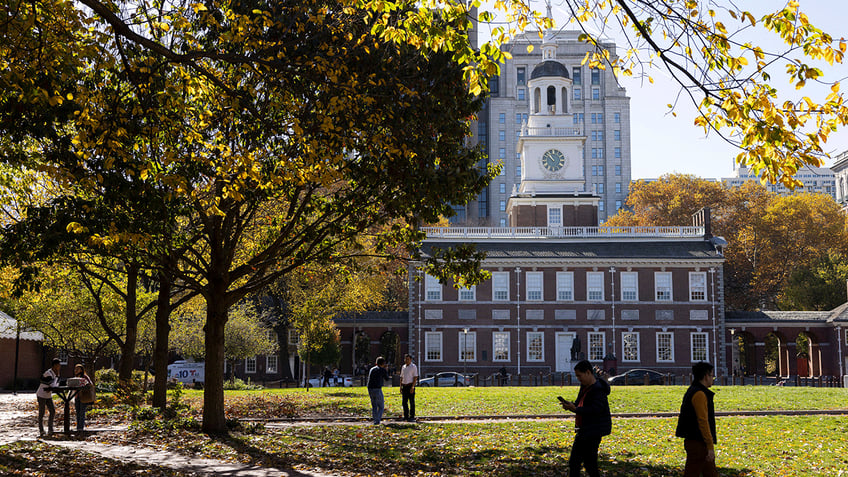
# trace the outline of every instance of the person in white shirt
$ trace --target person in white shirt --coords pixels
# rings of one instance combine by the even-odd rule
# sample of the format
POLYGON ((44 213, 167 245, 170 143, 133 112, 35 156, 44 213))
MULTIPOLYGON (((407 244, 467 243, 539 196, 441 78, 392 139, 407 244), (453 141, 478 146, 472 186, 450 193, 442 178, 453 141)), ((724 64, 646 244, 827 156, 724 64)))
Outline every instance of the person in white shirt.
POLYGON ((416 365, 412 362, 412 358, 409 354, 405 354, 404 359, 404 364, 401 370, 401 386, 402 404, 405 421, 415 422, 415 388, 417 384, 419 375, 416 365))
POLYGON ((43 420, 46 409, 49 413, 48 422, 48 436, 53 434, 55 411, 53 400, 52 388, 59 386, 59 378, 61 367, 61 362, 58 358, 54 358, 52 362, 52 366, 42 374, 41 381, 36 394, 38 402, 38 424, 40 436, 44 436, 43 420))

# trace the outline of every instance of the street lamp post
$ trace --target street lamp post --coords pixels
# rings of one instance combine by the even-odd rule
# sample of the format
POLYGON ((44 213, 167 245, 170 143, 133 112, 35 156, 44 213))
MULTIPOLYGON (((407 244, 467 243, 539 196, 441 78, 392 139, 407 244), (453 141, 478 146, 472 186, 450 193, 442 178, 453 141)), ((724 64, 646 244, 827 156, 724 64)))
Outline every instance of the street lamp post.
POLYGON ((517 373, 519 377, 519 382, 520 384, 521 368, 521 341, 520 318, 520 276, 521 271, 520 267, 516 267, 515 270, 517 278, 516 281, 516 290, 517 288, 516 296, 517 318, 517 373))
POLYGON ((469 331, 469 328, 463 328, 463 344, 461 354, 461 358, 463 362, 463 380, 467 379, 466 378, 467 358, 467 335, 469 331))
POLYGON ((713 355, 714 353, 713 361, 714 365, 718 368, 719 364, 717 358, 717 328, 716 305, 715 278, 714 273, 715 275, 716 269, 712 267, 709 270, 710 275, 712 304, 712 314, 713 336, 713 355))
POLYGON ((612 351, 611 355, 615 357, 617 343, 616 338, 615 315, 615 284, 614 273, 616 272, 616 268, 612 265, 609 270, 611 275, 611 297, 612 331, 612 351))
POLYGON ((735 384, 735 376, 737 345, 735 338, 735 328, 730 328, 729 330, 731 337, 731 377, 732 381, 731 384, 735 384))

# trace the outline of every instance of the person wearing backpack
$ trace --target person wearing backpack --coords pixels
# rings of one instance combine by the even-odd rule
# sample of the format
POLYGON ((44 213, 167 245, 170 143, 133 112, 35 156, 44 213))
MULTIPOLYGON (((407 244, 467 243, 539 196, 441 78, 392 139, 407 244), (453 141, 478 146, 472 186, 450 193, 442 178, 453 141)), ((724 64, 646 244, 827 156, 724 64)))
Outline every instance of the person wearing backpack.
POLYGON ((46 410, 49 414, 48 421, 48 437, 53 434, 55 411, 52 388, 59 386, 59 377, 61 369, 61 361, 57 358, 53 358, 51 367, 42 374, 36 394, 38 402, 38 419, 39 435, 44 436, 43 418, 46 410))

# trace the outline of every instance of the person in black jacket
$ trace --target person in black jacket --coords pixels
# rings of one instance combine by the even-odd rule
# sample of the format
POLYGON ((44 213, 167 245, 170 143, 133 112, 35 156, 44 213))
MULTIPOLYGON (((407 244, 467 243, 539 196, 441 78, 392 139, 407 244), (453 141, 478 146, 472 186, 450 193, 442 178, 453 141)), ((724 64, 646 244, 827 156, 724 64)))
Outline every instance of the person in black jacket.
POLYGON ((602 437, 611 434, 611 416, 607 397, 610 393, 610 385, 603 379, 595 376, 591 363, 586 360, 581 360, 574 368, 576 376, 581 385, 577 398, 575 402, 561 400, 562 407, 576 414, 575 424, 576 433, 569 460, 569 476, 575 477, 580 475, 581 466, 585 466, 587 474, 594 477, 600 475, 598 468, 598 450, 602 437))
POLYGON ((684 439, 684 447, 687 456, 684 473, 684 477, 697 477, 702 475, 706 477, 717 476, 714 446, 716 440, 716 432, 714 402, 714 393, 708 389, 714 384, 713 365, 705 362, 697 362, 692 368, 694 381, 685 394, 681 406, 676 432, 676 436, 684 439))
POLYGON ((386 369, 387 365, 385 359, 381 356, 376 359, 376 365, 369 370, 367 383, 367 387, 371 401, 373 422, 376 426, 380 424, 384 410, 384 397, 382 389, 384 383, 389 377, 386 369))

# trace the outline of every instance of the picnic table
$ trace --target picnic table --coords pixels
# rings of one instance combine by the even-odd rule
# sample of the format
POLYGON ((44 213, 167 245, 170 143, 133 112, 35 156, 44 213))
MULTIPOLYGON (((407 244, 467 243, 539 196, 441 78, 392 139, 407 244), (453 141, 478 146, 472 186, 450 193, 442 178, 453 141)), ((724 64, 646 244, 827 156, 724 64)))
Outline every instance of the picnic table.
POLYGON ((55 386, 50 388, 54 393, 60 397, 64 403, 64 432, 67 436, 70 432, 70 402, 79 392, 84 387, 80 386, 79 387, 59 386, 55 386))

